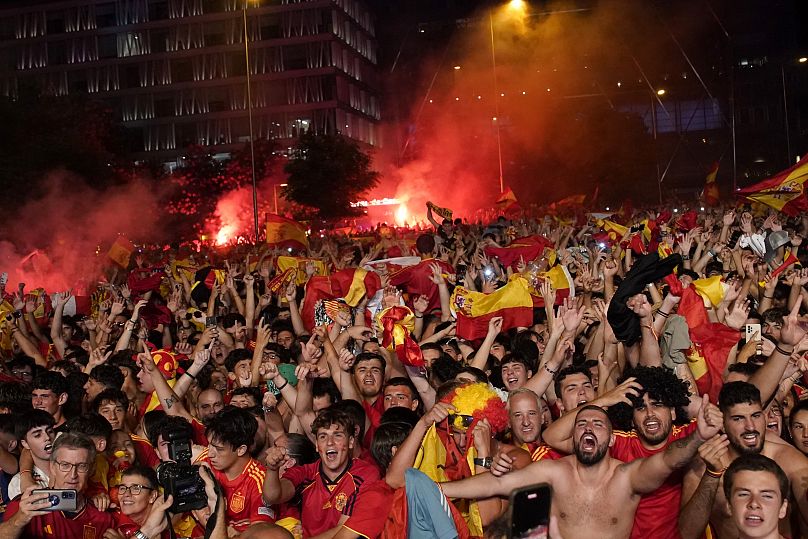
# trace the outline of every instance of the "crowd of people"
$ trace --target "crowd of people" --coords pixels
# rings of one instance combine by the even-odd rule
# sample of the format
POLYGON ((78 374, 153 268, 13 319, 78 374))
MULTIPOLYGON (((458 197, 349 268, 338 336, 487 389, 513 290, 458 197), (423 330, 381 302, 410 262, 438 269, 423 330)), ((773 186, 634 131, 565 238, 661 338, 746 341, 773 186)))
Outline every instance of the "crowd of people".
POLYGON ((487 224, 436 217, 429 206, 430 230, 414 232, 382 226, 361 238, 325 234, 300 242, 195 252, 181 248, 138 251, 125 270, 85 277, 98 285, 89 298, 0 281, 0 366, 0 538, 244 538, 509 537, 517 517, 511 492, 538 484, 550 485, 547 527, 552 538, 771 538, 808 536, 808 376, 808 318, 808 259, 800 249, 808 218, 749 208, 642 209, 614 213, 501 217, 487 224))

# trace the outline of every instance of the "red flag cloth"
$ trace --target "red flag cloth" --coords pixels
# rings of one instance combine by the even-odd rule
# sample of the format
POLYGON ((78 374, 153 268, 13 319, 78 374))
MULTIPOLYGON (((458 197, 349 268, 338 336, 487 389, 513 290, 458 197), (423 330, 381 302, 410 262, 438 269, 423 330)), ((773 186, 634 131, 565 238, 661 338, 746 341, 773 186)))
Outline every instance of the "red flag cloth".
POLYGON ((133 295, 140 295, 149 291, 158 291, 163 278, 165 275, 163 268, 137 268, 131 271, 127 279, 127 283, 133 295))
POLYGON ((496 256, 503 265, 512 267, 515 270, 521 256, 526 263, 539 257, 543 254, 545 248, 553 248, 553 243, 543 236, 536 235, 518 238, 505 247, 494 247, 490 246, 486 247, 484 251, 487 256, 491 257, 496 256))
POLYGON ((421 349, 411 336, 410 330, 406 326, 405 321, 409 316, 412 323, 412 311, 406 307, 394 306, 380 313, 379 322, 383 329, 382 346, 389 349, 392 346, 402 364, 417 367, 422 367, 425 363, 421 349))
POLYGON ((689 231, 697 226, 698 215, 695 210, 690 210, 683 213, 680 218, 676 222, 676 227, 680 230, 685 231, 689 231))
MULTIPOLYGON (((310 278, 305 287, 305 299, 301 314, 305 327, 310 330, 314 327, 314 310, 316 303, 320 300, 331 300, 339 298, 344 298, 353 292, 361 293, 356 287, 364 286, 364 295, 370 298, 381 288, 381 280, 378 273, 362 270, 365 274, 361 283, 354 283, 354 278, 357 268, 347 268, 338 271, 328 276, 314 276, 310 278), (352 291, 352 284, 356 285, 352 291)), ((348 301, 348 304, 354 307, 356 303, 348 301)))
POLYGON ((408 266, 394 273, 390 274, 390 284, 397 287, 401 288, 411 296, 407 300, 408 306, 412 307, 412 301, 420 295, 425 295, 428 299, 428 311, 432 311, 440 308, 440 300, 438 286, 431 281, 432 270, 431 269, 431 264, 438 264, 444 274, 454 274, 455 270, 450 264, 436 259, 426 259, 414 266, 408 266))
POLYGON ((806 154, 797 164, 767 179, 738 191, 739 196, 755 202, 759 202, 791 216, 796 216, 801 212, 808 211, 808 200, 805 193, 805 182, 808 178, 808 154, 806 154))
POLYGON ((736 345, 740 337, 739 332, 723 324, 710 322, 704 305, 704 301, 693 286, 682 290, 678 313, 686 318, 693 347, 689 355, 688 362, 695 379, 700 394, 708 394, 712 403, 717 401, 719 392, 723 384, 723 374, 730 350, 736 345))
POLYGON ((308 241, 306 229, 301 223, 275 214, 267 214, 266 219, 266 244, 277 248, 286 249, 305 250, 308 246, 308 241))

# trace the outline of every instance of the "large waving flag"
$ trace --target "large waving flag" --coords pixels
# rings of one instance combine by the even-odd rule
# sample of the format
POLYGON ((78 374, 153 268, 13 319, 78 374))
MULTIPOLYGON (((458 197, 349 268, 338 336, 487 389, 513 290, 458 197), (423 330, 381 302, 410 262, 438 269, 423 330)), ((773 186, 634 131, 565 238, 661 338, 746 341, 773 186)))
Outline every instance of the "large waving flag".
POLYGON ((267 214, 266 219, 266 243, 272 246, 285 249, 287 248, 303 250, 308 248, 308 240, 305 227, 296 221, 273 214, 267 214))
POLYGON ((505 209, 509 208, 518 202, 516 196, 510 187, 504 192, 503 192, 497 200, 496 203, 501 209, 505 209))
POLYGON ((718 206, 720 195, 716 179, 719 166, 719 162, 714 162, 709 171, 706 178, 703 194, 704 202, 709 206, 718 206))
POLYGON ((108 253, 108 257, 119 266, 125 269, 129 266, 131 254, 135 250, 135 246, 126 238, 119 235, 115 241, 111 246, 108 253))
POLYGON ((756 184, 740 190, 739 195, 751 201, 761 203, 791 216, 795 216, 801 212, 808 210, 808 200, 805 193, 805 182, 808 178, 808 153, 797 164, 786 170, 781 172, 770 178, 756 184))
POLYGON ((515 239, 507 247, 497 247, 489 246, 485 248, 484 252, 488 257, 496 256, 503 265, 512 267, 514 270, 521 259, 526 263, 536 259, 544 253, 545 248, 553 248, 553 243, 545 237, 538 235, 533 235, 515 239))
POLYGON ((440 307, 440 299, 438 286, 432 282, 431 278, 432 274, 431 264, 438 264, 443 274, 451 274, 456 273, 454 269, 449 263, 434 259, 426 259, 415 265, 404 267, 397 271, 389 274, 390 284, 402 289, 410 295, 406 302, 410 307, 415 298, 420 295, 425 295, 428 299, 428 311, 432 311, 440 307))
POLYGON ((457 336, 470 340, 484 338, 487 333, 489 320, 494 317, 499 316, 503 317, 502 331, 515 327, 527 327, 532 325, 533 315, 533 301, 527 280, 520 276, 514 276, 506 285, 490 294, 470 291, 461 286, 456 287, 452 295, 450 304, 457 317, 457 336))
POLYGON ((282 256, 278 256, 276 263, 279 273, 284 274, 291 269, 296 270, 295 276, 297 285, 304 285, 308 278, 306 272, 306 268, 307 264, 312 263, 316 270, 315 275, 323 276, 328 274, 327 268, 322 260, 304 257, 282 256))
POLYGON ((368 271, 362 268, 347 268, 338 271, 328 276, 315 275, 307 282, 304 302, 301 310, 301 314, 305 327, 310 330, 315 326, 315 306, 321 300, 332 300, 340 298, 344 299, 347 305, 351 307, 356 307, 364 296, 372 297, 381 287, 381 279, 376 273, 368 271))

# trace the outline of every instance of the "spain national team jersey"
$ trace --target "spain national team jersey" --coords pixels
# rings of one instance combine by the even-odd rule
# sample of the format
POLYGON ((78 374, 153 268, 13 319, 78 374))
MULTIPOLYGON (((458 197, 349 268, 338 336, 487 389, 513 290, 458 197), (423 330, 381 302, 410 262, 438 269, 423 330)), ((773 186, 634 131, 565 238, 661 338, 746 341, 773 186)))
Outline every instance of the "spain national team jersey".
MULTIPOLYGON (((88 539, 101 539, 106 531, 115 525, 114 517, 109 513, 99 511, 87 500, 83 509, 76 514, 54 511, 41 516, 35 516, 23 530, 21 537, 28 539, 65 539, 69 538, 88 539)), ((19 510, 19 499, 9 503, 4 517, 6 521, 19 510)))
MULTIPOLYGON (((659 539, 676 539, 680 537, 678 530, 678 519, 681 499, 682 485, 685 470, 681 469, 673 472, 657 490, 642 497, 635 514, 631 538, 636 539, 650 538, 659 539)), ((697 427, 696 420, 684 426, 673 426, 666 445, 656 450, 645 449, 636 432, 614 431, 615 443, 610 449, 611 456, 625 462, 631 462, 639 458, 647 457, 663 451, 673 441, 689 436, 697 427)))
POLYGON ((540 444, 531 454, 531 461, 536 462, 543 460, 557 460, 563 458, 564 455, 557 452, 545 444, 540 444))
MULTIPOLYGON (((321 468, 321 463, 319 459, 314 463, 293 467, 286 471, 283 477, 293 483, 302 500, 301 519, 304 537, 314 536, 336 527, 343 515, 351 517, 357 505, 377 499, 374 495, 365 497, 369 485, 380 478, 378 468, 360 459, 351 459, 343 473, 333 481, 329 480, 321 468)), ((360 534, 363 530, 357 530, 360 534)))
MULTIPOLYGON (((229 480, 226 475, 210 466, 215 477, 220 483, 227 499, 226 516, 227 523, 238 531, 242 532, 253 522, 275 522, 274 512, 268 507, 264 503, 262 494, 266 468, 254 459, 250 459, 242 472, 234 480, 229 480)), ((211 465, 206 450, 197 458, 196 463, 203 461, 211 465)))

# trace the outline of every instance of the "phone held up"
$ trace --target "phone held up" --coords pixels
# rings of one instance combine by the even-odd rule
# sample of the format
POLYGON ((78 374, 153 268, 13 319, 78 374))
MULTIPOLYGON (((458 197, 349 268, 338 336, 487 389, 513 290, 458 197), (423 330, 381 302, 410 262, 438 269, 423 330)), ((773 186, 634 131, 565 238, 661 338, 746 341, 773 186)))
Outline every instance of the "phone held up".
POLYGON ((37 489, 33 491, 34 495, 41 493, 49 494, 47 498, 51 505, 49 507, 41 510, 48 511, 62 511, 73 512, 77 511, 77 494, 76 490, 70 489, 37 489))
POLYGON ((548 539, 549 535, 548 531, 549 527, 552 490, 548 484, 542 483, 513 490, 510 495, 510 520, 509 539, 548 539))

